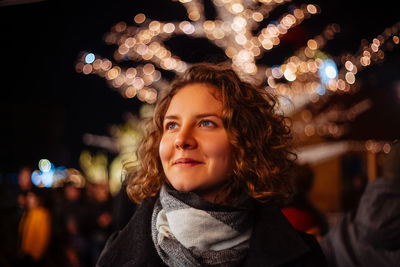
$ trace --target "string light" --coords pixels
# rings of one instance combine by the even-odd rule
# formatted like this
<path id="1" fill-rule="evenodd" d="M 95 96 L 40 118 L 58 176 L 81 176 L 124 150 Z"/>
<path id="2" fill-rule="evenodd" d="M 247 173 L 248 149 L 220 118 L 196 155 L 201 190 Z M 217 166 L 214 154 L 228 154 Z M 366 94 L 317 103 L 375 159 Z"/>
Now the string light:
<path id="1" fill-rule="evenodd" d="M 389 27 L 370 41 L 363 39 L 358 50 L 355 54 L 345 53 L 335 58 L 323 52 L 326 43 L 341 31 L 340 26 L 334 23 L 327 25 L 321 33 L 307 40 L 304 46 L 296 51 L 280 65 L 266 66 L 256 62 L 281 43 L 281 39 L 289 30 L 312 16 L 321 12 L 319 6 L 312 4 L 303 4 L 290 10 L 275 21 L 268 21 L 269 14 L 279 6 L 290 2 L 290 0 L 212 0 L 216 13 L 215 20 L 206 20 L 202 0 L 178 0 L 187 10 L 187 20 L 166 22 L 151 19 L 142 13 L 136 14 L 133 21 L 136 25 L 129 25 L 125 22 L 116 23 L 106 35 L 104 40 L 107 44 L 118 46 L 112 59 L 104 58 L 92 52 L 83 52 L 75 67 L 77 72 L 85 74 L 95 74 L 105 78 L 112 88 L 119 91 L 124 98 L 136 97 L 140 100 L 151 104 L 156 101 L 158 93 L 168 87 L 168 82 L 161 74 L 161 70 L 178 74 L 184 72 L 190 65 L 175 54 L 163 44 L 170 39 L 179 35 L 185 35 L 191 38 L 206 38 L 224 51 L 227 57 L 231 59 L 233 68 L 241 75 L 249 74 L 264 85 L 267 91 L 280 95 L 281 109 L 288 115 L 293 115 L 311 103 L 327 102 L 332 95 L 354 92 L 358 89 L 357 75 L 366 68 L 385 59 L 385 53 L 399 43 L 400 22 Z M 350 121 L 370 108 L 368 101 L 358 107 L 359 111 L 335 106 L 306 122 L 301 119 L 293 124 L 294 133 L 301 137 L 321 136 L 340 137 L 348 131 L 348 126 L 335 123 L 333 117 L 339 115 Z M 131 61 L 139 63 L 135 67 L 123 68 L 121 61 Z M 260 29 L 261 24 L 266 26 Z"/>
<path id="2" fill-rule="evenodd" d="M 319 13 L 319 7 L 311 4 L 292 9 L 289 13 L 282 15 L 276 22 L 271 22 L 253 35 L 254 30 L 259 28 L 260 24 L 268 18 L 270 12 L 280 5 L 284 4 L 291 0 L 249 1 L 237 1 L 213 0 L 217 15 L 215 20 L 205 20 L 203 3 L 198 0 L 178 1 L 186 8 L 188 20 L 176 22 L 163 22 L 149 19 L 143 12 L 134 16 L 134 21 L 137 26 L 129 26 L 124 22 L 120 22 L 114 25 L 111 30 L 105 37 L 105 42 L 110 45 L 117 45 L 113 60 L 104 58 L 91 52 L 83 52 L 75 67 L 76 71 L 85 74 L 96 74 L 107 79 L 110 85 L 124 96 L 132 96 L 132 85 L 135 89 L 137 97 L 142 96 L 144 102 L 155 103 L 159 91 L 164 89 L 167 83 L 160 74 L 160 69 L 177 73 L 183 73 L 190 64 L 173 54 L 168 48 L 164 46 L 164 42 L 176 35 L 185 35 L 196 38 L 207 38 L 217 46 L 223 48 L 227 56 L 232 59 L 232 65 L 239 73 L 250 74 L 263 80 L 269 79 L 265 75 L 265 67 L 257 64 L 256 60 L 276 46 L 280 44 L 280 39 L 287 31 L 313 15 Z M 155 71 L 150 75 L 142 72 L 143 66 L 139 64 L 135 79 L 128 78 L 127 70 L 117 64 L 122 61 L 140 61 L 149 62 L 155 67 Z M 289 79 L 296 80 L 294 73 L 286 72 Z M 147 81 L 146 86 L 141 86 L 140 80 Z"/>
<path id="3" fill-rule="evenodd" d="M 226 55 L 232 60 L 232 65 L 239 73 L 250 74 L 256 79 L 262 81 L 276 93 L 287 97 L 295 107 L 292 112 L 297 111 L 297 107 L 301 107 L 305 97 L 311 102 L 316 99 L 316 95 L 328 91 L 332 92 L 341 91 L 350 92 L 356 82 L 356 75 L 365 68 L 384 59 L 388 43 L 395 45 L 399 43 L 398 35 L 400 27 L 399 22 L 387 29 L 370 42 L 363 40 L 358 52 L 353 55 L 345 54 L 339 57 L 340 61 L 321 71 L 329 56 L 322 52 L 323 46 L 341 30 L 338 24 L 329 24 L 321 34 L 307 40 L 306 45 L 297 51 L 280 66 L 269 67 L 257 63 L 257 59 L 280 44 L 280 38 L 286 34 L 288 30 L 321 11 L 317 5 L 309 4 L 294 8 L 288 13 L 284 14 L 276 21 L 270 22 L 255 34 L 254 30 L 259 28 L 260 23 L 266 21 L 275 8 L 291 0 L 250 1 L 230 0 L 212 0 L 216 10 L 216 20 L 205 20 L 203 3 L 198 0 L 178 1 L 186 8 L 188 20 L 176 22 L 163 22 L 151 19 L 142 13 L 135 15 L 133 20 L 137 26 L 130 26 L 123 22 L 116 23 L 104 39 L 107 44 L 118 46 L 113 61 L 85 51 L 76 64 L 75 70 L 84 74 L 96 74 L 107 79 L 112 88 L 119 90 L 122 96 L 130 98 L 136 96 L 149 103 L 155 103 L 159 91 L 164 89 L 168 83 L 162 76 L 160 70 L 171 71 L 177 73 L 183 73 L 190 64 L 181 59 L 164 46 L 164 42 L 176 35 L 185 35 L 196 38 L 206 38 L 224 50 Z M 144 66 L 138 64 L 135 78 L 131 78 L 128 71 L 117 64 L 122 61 L 150 62 L 155 69 L 151 74 L 142 71 Z M 329 75 L 333 77 L 326 80 Z"/>

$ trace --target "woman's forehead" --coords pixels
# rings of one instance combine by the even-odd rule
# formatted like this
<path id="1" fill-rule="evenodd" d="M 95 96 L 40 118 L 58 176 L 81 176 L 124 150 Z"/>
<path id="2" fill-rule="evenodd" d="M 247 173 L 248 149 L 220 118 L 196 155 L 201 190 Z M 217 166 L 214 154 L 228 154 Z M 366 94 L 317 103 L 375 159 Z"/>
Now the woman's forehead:
<path id="1" fill-rule="evenodd" d="M 210 84 L 202 83 L 192 83 L 184 86 L 173 96 L 166 112 L 166 115 L 171 114 L 177 115 L 182 112 L 222 112 L 223 105 L 222 104 L 220 94 L 221 96 L 220 90 L 215 86 Z"/>

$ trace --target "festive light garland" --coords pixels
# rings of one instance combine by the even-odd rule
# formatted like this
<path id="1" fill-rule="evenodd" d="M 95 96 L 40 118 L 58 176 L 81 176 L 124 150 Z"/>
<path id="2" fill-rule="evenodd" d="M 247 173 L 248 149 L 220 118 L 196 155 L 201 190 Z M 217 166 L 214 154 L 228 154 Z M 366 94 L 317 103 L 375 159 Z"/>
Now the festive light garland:
<path id="1" fill-rule="evenodd" d="M 400 23 L 397 23 L 369 42 L 364 39 L 356 55 L 345 54 L 332 61 L 331 66 L 325 67 L 329 56 L 322 52 L 324 45 L 340 31 L 340 26 L 336 24 L 328 25 L 322 33 L 307 41 L 306 45 L 298 50 L 281 65 L 269 66 L 257 64 L 257 60 L 280 44 L 280 39 L 287 31 L 313 15 L 322 12 L 317 5 L 304 4 L 283 15 L 275 22 L 271 22 L 255 34 L 252 33 L 259 28 L 260 24 L 268 19 L 270 13 L 277 7 L 291 0 L 213 0 L 217 15 L 215 20 L 206 20 L 202 2 L 198 0 L 180 0 L 179 2 L 186 8 L 188 20 L 173 22 L 162 22 L 150 19 L 143 13 L 137 14 L 133 19 L 138 26 L 130 26 L 123 22 L 116 23 L 105 37 L 105 42 L 110 45 L 117 45 L 113 61 L 88 52 L 83 52 L 76 66 L 76 71 L 86 74 L 96 74 L 104 78 L 126 98 L 136 97 L 144 102 L 152 103 L 156 101 L 158 92 L 167 87 L 168 83 L 162 76 L 160 70 L 182 73 L 190 64 L 173 54 L 171 50 L 164 46 L 164 42 L 175 36 L 184 35 L 194 38 L 205 38 L 225 51 L 226 56 L 231 59 L 233 68 L 244 75 L 250 75 L 265 84 L 266 88 L 282 96 L 283 108 L 287 114 L 295 112 L 311 101 L 316 103 L 321 95 L 337 91 L 348 92 L 356 88 L 356 74 L 373 63 L 382 61 L 385 56 L 385 50 L 399 43 L 399 35 Z M 135 67 L 123 68 L 117 64 L 124 61 L 146 62 Z M 285 107 L 286 102 L 293 104 Z"/>
<path id="2" fill-rule="evenodd" d="M 337 93 L 355 93 L 359 88 L 356 78 L 357 74 L 369 66 L 384 61 L 386 51 L 391 51 L 399 42 L 400 21 L 392 26 L 387 28 L 370 42 L 364 39 L 362 40 L 361 45 L 355 54 L 342 54 L 334 61 L 338 62 L 338 75 L 336 79 L 331 80 L 327 87 L 329 94 L 323 95 L 316 94 L 312 89 L 309 95 L 303 98 L 304 100 L 302 104 L 304 105 L 310 102 L 316 103 L 321 102 L 325 103 L 329 101 L 331 96 Z M 320 112 L 313 117 L 309 109 L 301 109 L 301 119 L 294 121 L 292 129 L 297 139 L 305 139 L 314 135 L 327 137 L 339 138 L 349 132 L 349 124 L 358 116 L 368 110 L 372 107 L 372 100 L 367 98 L 346 109 L 338 105 L 331 105 L 325 112 Z M 297 111 L 301 106 L 300 101 L 297 101 Z M 317 89 L 319 85 L 314 81 L 314 85 Z M 300 94 L 298 94 L 296 99 L 300 100 Z M 289 91 L 293 91 L 293 84 Z M 376 149 L 368 149 L 366 150 L 376 151 Z M 282 90 L 277 93 L 286 93 Z M 370 140 L 367 142 L 376 142 Z"/>
<path id="3" fill-rule="evenodd" d="M 293 115 L 299 112 L 301 119 L 293 122 L 293 132 L 304 139 L 315 135 L 338 138 L 348 131 L 346 124 L 338 124 L 336 119 L 340 117 L 350 121 L 371 107 L 371 100 L 367 99 L 348 109 L 335 105 L 320 114 L 312 115 L 311 111 L 303 108 L 310 103 L 327 102 L 332 95 L 355 92 L 358 88 L 357 74 L 366 68 L 385 59 L 385 53 L 399 43 L 400 21 L 387 29 L 370 41 L 363 40 L 356 54 L 345 53 L 333 59 L 323 51 L 324 47 L 340 30 L 340 26 L 336 24 L 327 25 L 321 33 L 307 40 L 305 45 L 296 51 L 280 65 L 266 66 L 256 62 L 267 53 L 273 51 L 274 47 L 279 46 L 281 39 L 289 30 L 312 16 L 321 12 L 320 7 L 313 4 L 305 4 L 291 8 L 290 12 L 284 14 L 275 22 L 271 21 L 263 28 L 259 29 L 261 24 L 267 22 L 269 15 L 277 7 L 291 1 L 289 0 L 212 0 L 216 13 L 216 20 L 206 20 L 203 3 L 199 0 L 178 0 L 186 8 L 188 20 L 168 22 L 154 21 L 141 12 L 134 17 L 135 26 L 122 22 L 115 24 L 104 39 L 107 44 L 117 46 L 112 59 L 103 58 L 99 55 L 84 51 L 76 64 L 76 72 L 87 74 L 95 74 L 105 78 L 113 88 L 119 91 L 123 97 L 130 98 L 136 97 L 140 100 L 151 104 L 156 101 L 158 93 L 168 86 L 168 82 L 162 75 L 162 70 L 182 74 L 190 64 L 184 61 L 163 44 L 175 36 L 184 35 L 193 38 L 206 38 L 212 43 L 221 48 L 232 61 L 233 68 L 240 74 L 252 76 L 270 91 L 280 96 L 281 108 L 286 115 Z M 135 67 L 123 68 L 123 61 L 130 61 L 138 63 Z"/>
<path id="4" fill-rule="evenodd" d="M 180 1 L 187 10 L 189 21 L 169 22 L 162 22 L 150 19 L 141 13 L 134 16 L 134 21 L 139 26 L 129 26 L 124 22 L 117 23 L 105 37 L 105 43 L 119 46 L 113 55 L 116 62 L 126 61 L 147 62 L 146 64 L 124 69 L 116 63 L 93 53 L 84 52 L 76 65 L 76 71 L 86 74 L 96 74 L 107 79 L 113 88 L 118 89 L 124 97 L 130 98 L 136 96 L 142 101 L 154 104 L 158 91 L 163 89 L 167 84 L 158 69 L 180 73 L 185 71 L 189 65 L 171 52 L 163 43 L 174 36 L 181 35 L 186 35 L 194 38 L 205 37 L 217 46 L 222 48 L 227 56 L 232 59 L 232 66 L 240 73 L 249 74 L 265 81 L 265 66 L 257 65 L 256 60 L 262 57 L 265 52 L 269 51 L 280 43 L 280 37 L 287 33 L 287 31 L 319 11 L 319 7 L 311 4 L 303 5 L 299 8 L 295 8 L 289 13 L 285 14 L 275 22 L 270 23 L 255 34 L 251 32 L 258 28 L 261 22 L 265 20 L 273 9 L 288 1 L 280 0 L 269 1 L 265 0 L 256 1 L 222 0 L 213 0 L 217 13 L 216 20 L 205 20 L 203 4 L 197 0 L 190 1 Z"/>

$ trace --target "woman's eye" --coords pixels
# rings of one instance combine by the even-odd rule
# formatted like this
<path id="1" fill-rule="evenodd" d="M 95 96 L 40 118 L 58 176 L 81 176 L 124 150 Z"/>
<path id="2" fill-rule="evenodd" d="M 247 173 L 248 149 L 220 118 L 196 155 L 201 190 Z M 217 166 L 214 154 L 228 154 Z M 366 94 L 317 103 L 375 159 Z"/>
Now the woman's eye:
<path id="1" fill-rule="evenodd" d="M 215 126 L 215 123 L 209 120 L 205 120 L 201 121 L 200 125 L 203 127 L 211 127 Z"/>
<path id="2" fill-rule="evenodd" d="M 171 122 L 167 123 L 165 128 L 168 130 L 171 130 L 176 128 L 179 126 L 174 122 Z"/>

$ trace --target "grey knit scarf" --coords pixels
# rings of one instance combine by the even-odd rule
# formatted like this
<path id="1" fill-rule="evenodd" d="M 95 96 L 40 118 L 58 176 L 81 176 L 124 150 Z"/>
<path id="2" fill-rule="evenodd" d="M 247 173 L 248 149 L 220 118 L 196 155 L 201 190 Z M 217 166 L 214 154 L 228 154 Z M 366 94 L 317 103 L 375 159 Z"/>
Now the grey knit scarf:
<path id="1" fill-rule="evenodd" d="M 253 219 L 253 199 L 245 196 L 238 200 L 234 207 L 213 204 L 202 199 L 194 193 L 190 192 L 179 192 L 164 184 L 161 189 L 159 197 L 155 205 L 152 217 L 152 239 L 159 255 L 164 262 L 169 266 L 237 266 L 245 258 L 249 245 L 249 240 L 251 235 Z"/>

